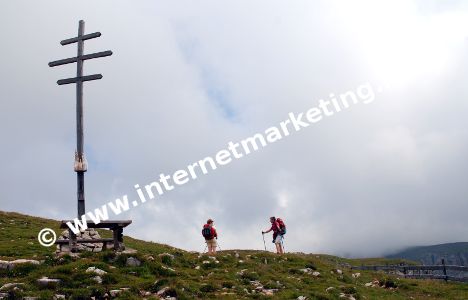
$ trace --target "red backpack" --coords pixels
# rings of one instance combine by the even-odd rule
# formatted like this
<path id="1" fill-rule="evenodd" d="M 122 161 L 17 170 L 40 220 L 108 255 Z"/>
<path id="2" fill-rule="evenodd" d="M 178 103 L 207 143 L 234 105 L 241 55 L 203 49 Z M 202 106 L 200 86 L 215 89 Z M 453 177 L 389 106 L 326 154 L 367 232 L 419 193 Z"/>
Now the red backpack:
<path id="1" fill-rule="evenodd" d="M 276 218 L 276 220 L 279 226 L 279 234 L 282 235 L 286 234 L 286 226 L 284 222 L 281 218 Z"/>

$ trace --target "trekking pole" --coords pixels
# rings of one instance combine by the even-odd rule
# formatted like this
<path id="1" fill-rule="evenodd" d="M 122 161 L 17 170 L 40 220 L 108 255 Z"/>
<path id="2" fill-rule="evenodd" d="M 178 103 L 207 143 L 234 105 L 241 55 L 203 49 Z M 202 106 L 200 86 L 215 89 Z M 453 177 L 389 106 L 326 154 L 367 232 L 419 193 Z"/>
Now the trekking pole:
<path id="1" fill-rule="evenodd" d="M 266 246 L 265 239 L 264 238 L 264 234 L 262 230 L 262 236 L 264 244 L 265 250 L 266 251 L 267 251 Z M 265 256 L 264 261 L 266 265 L 267 263 L 267 259 Z"/>
<path id="2" fill-rule="evenodd" d="M 217 247 L 219 248 L 219 251 L 222 251 L 221 247 L 219 245 L 218 241 L 216 240 Z"/>
<path id="3" fill-rule="evenodd" d="M 283 239 L 283 235 L 281 235 L 281 242 L 283 249 L 283 253 L 285 253 L 285 251 Z"/>
<path id="4" fill-rule="evenodd" d="M 205 245 L 205 247 L 202 253 L 206 253 L 205 252 L 207 248 L 207 245 Z"/>
<path id="5" fill-rule="evenodd" d="M 264 238 L 264 234 L 262 231 L 262 236 L 264 244 L 265 251 L 267 251 L 266 246 L 265 239 Z"/>

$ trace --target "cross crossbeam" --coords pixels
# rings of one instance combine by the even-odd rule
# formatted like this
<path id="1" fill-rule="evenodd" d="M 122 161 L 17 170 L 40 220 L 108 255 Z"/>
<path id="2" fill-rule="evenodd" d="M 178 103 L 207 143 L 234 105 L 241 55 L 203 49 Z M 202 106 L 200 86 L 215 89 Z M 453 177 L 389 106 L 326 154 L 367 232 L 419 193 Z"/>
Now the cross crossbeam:
<path id="1" fill-rule="evenodd" d="M 55 61 L 51 62 L 48 63 L 49 67 L 53 67 L 66 64 L 73 63 L 77 62 L 79 59 L 83 61 L 86 60 L 102 57 L 110 56 L 112 55 L 112 51 L 103 51 L 101 52 L 94 53 L 92 54 L 88 54 L 77 57 L 73 57 Z"/>
<path id="2" fill-rule="evenodd" d="M 60 44 L 62 45 L 66 45 L 80 41 L 88 40 L 89 39 L 96 38 L 101 36 L 101 34 L 100 32 L 96 32 L 90 34 L 79 36 L 61 41 Z"/>

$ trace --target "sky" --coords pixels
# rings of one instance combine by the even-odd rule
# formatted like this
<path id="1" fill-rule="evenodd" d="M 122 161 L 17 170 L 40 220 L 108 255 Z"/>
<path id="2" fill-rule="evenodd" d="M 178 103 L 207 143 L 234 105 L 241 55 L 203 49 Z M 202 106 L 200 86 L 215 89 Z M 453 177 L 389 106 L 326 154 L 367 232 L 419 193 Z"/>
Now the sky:
<path id="1" fill-rule="evenodd" d="M 302 112 L 317 105 L 319 100 L 354 89 L 365 82 L 383 88 L 372 103 L 352 107 L 194 180 L 111 219 L 130 219 L 134 222 L 124 230 L 124 234 L 189 250 L 202 251 L 205 247 L 200 231 L 206 219 L 213 218 L 219 233 L 219 244 L 222 249 L 264 249 L 261 231 L 269 228 L 269 216 L 283 217 L 288 229 L 285 239 L 285 251 L 334 254 L 349 257 L 382 256 L 409 246 L 468 241 L 467 194 L 468 154 L 468 3 L 460 1 L 197 1 L 81 1 L 79 6 L 69 1 L 34 1 L 14 0 L 0 3 L 0 93 L 0 125 L 2 166 L 0 170 L 0 209 L 60 220 L 76 217 L 76 175 L 73 168 L 75 146 L 75 89 L 73 85 L 57 86 L 56 80 L 75 76 L 75 65 L 48 68 L 48 62 L 76 55 L 76 45 L 60 46 L 59 41 L 76 36 L 79 20 L 85 20 L 85 33 L 100 31 L 102 37 L 84 42 L 85 54 L 112 49 L 113 56 L 84 62 L 85 75 L 103 73 L 103 80 L 84 83 L 85 153 L 89 166 L 85 175 L 86 209 L 91 210 L 126 194 L 135 195 L 134 184 L 145 185 L 158 179 L 160 173 L 169 174 L 226 147 L 229 141 L 239 141 L 278 124 L 292 112 Z M 267 248 L 274 249 L 268 236 Z"/>

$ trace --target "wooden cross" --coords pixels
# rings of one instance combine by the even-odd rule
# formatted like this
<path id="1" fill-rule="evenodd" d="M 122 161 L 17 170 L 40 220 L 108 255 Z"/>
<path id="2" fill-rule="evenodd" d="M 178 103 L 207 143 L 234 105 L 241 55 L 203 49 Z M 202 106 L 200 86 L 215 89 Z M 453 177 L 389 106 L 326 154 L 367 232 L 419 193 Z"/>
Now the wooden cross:
<path id="1" fill-rule="evenodd" d="M 68 39 L 60 41 L 61 46 L 76 43 L 77 43 L 77 56 L 60 60 L 49 62 L 49 67 L 53 67 L 77 62 L 77 70 L 76 77 L 58 80 L 56 84 L 61 85 L 75 83 L 76 85 L 76 121 L 77 149 L 75 153 L 75 172 L 77 172 L 77 189 L 78 211 L 78 218 L 85 214 L 84 172 L 87 170 L 87 164 L 84 156 L 83 143 L 83 82 L 85 81 L 98 80 L 102 78 L 102 74 L 96 74 L 83 76 L 83 64 L 85 60 L 113 55 L 111 51 L 106 51 L 90 54 L 83 55 L 84 47 L 84 41 L 90 39 L 100 37 L 102 33 L 98 32 L 84 35 L 85 23 L 83 20 L 79 20 L 78 36 Z"/>

